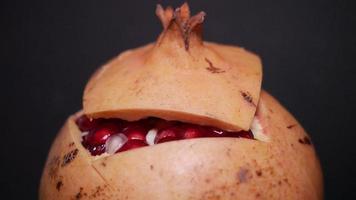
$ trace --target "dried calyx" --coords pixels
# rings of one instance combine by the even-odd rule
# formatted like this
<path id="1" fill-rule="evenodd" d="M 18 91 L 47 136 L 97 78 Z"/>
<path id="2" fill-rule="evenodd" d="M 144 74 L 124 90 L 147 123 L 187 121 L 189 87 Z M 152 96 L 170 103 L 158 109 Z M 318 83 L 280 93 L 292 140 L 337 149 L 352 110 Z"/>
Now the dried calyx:
<path id="1" fill-rule="evenodd" d="M 189 50 L 189 43 L 191 35 L 195 34 L 198 39 L 200 39 L 200 43 L 202 41 L 201 38 L 202 31 L 201 30 L 202 26 L 206 13 L 202 11 L 192 17 L 190 15 L 190 10 L 188 4 L 184 3 L 181 7 L 175 9 L 174 11 L 172 7 L 168 7 L 165 9 L 158 3 L 156 10 L 156 14 L 160 19 L 166 33 L 170 29 L 174 29 L 178 28 L 184 41 L 186 51 Z"/>

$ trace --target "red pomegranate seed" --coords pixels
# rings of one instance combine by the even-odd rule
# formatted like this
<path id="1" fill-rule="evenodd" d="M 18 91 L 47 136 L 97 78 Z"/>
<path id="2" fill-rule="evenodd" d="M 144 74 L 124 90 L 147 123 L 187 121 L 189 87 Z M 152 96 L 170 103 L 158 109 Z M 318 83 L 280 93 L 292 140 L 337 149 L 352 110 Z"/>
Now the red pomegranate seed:
<path id="1" fill-rule="evenodd" d="M 155 127 L 154 128 L 158 130 L 162 130 L 170 128 L 175 126 L 179 123 L 175 121 L 167 121 L 162 119 L 158 119 L 155 124 Z"/>
<path id="2" fill-rule="evenodd" d="M 147 143 L 143 142 L 145 141 L 137 140 L 130 140 L 126 142 L 120 149 L 116 151 L 116 153 L 119 152 L 125 151 L 141 147 L 148 146 Z"/>
<path id="3" fill-rule="evenodd" d="M 194 127 L 189 127 L 184 129 L 183 131 L 182 138 L 184 139 L 188 139 L 195 138 L 204 137 L 204 132 L 202 128 L 197 127 L 193 126 Z"/>
<path id="4" fill-rule="evenodd" d="M 85 115 L 84 115 L 80 116 L 80 117 L 76 119 L 75 123 L 76 123 L 78 127 L 82 132 L 89 131 L 96 127 L 98 124 L 96 120 L 91 120 Z"/>
<path id="5" fill-rule="evenodd" d="M 155 144 L 171 141 L 180 139 L 179 138 L 178 135 L 180 131 L 177 127 L 173 127 L 159 131 L 155 139 Z"/>
<path id="6" fill-rule="evenodd" d="M 124 132 L 125 135 L 127 136 L 128 140 L 140 140 L 144 141 L 147 133 L 147 130 L 146 129 L 142 127 L 139 127 L 135 126 L 137 127 L 134 127 L 130 128 L 132 127 L 127 128 Z"/>
<path id="7" fill-rule="evenodd" d="M 148 129 L 146 130 L 154 128 L 156 125 L 161 119 L 152 117 L 150 117 L 148 118 L 142 119 L 138 121 L 137 121 L 139 125 L 139 126 L 144 127 L 146 128 L 144 129 Z"/>
<path id="8" fill-rule="evenodd" d="M 112 123 L 103 123 L 96 129 L 91 131 L 88 135 L 84 137 L 85 143 L 89 145 L 90 146 L 95 146 L 105 144 L 106 140 L 113 134 L 117 133 L 119 130 L 118 126 L 116 124 Z"/>
<path id="9" fill-rule="evenodd" d="M 133 130 L 126 134 L 129 140 L 140 140 L 144 141 L 145 139 L 146 133 L 145 131 L 137 130 Z"/>
<path id="10" fill-rule="evenodd" d="M 91 155 L 96 156 L 96 155 L 100 155 L 105 152 L 105 146 L 103 143 L 102 145 L 94 146 L 87 147 L 91 153 Z"/>

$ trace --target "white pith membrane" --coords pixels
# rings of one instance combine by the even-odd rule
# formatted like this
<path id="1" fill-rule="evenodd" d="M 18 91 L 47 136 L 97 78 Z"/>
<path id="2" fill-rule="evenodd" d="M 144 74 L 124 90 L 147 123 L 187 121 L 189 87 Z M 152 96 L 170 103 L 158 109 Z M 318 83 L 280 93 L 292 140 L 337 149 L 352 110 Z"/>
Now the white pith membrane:
<path id="1" fill-rule="evenodd" d="M 270 140 L 269 136 L 267 136 L 264 132 L 263 126 L 262 125 L 260 121 L 257 116 L 254 116 L 250 129 L 255 139 L 261 141 L 265 142 L 269 142 Z"/>
<path id="2" fill-rule="evenodd" d="M 105 144 L 106 147 L 105 152 L 100 155 L 93 156 L 91 157 L 95 157 L 95 160 L 115 154 L 128 140 L 128 139 L 123 133 L 119 133 L 109 137 Z M 270 137 L 264 133 L 264 129 L 260 121 L 256 115 L 255 115 L 252 122 L 250 129 L 253 135 L 254 139 L 263 142 L 268 142 L 270 141 Z M 146 137 L 145 139 L 147 144 L 150 146 L 156 145 L 156 143 L 154 142 L 157 135 L 157 129 L 152 129 L 147 132 Z M 82 137 L 88 134 L 88 131 L 84 132 L 81 132 L 81 143 L 82 141 Z"/>
<path id="3" fill-rule="evenodd" d="M 89 134 L 89 131 L 83 131 L 85 132 L 81 132 L 81 137 L 83 137 Z"/>
<path id="4" fill-rule="evenodd" d="M 106 148 L 106 153 L 113 154 L 123 146 L 128 140 L 128 139 L 124 134 L 120 133 L 120 134 L 110 136 L 106 142 L 105 144 Z"/>
<path id="5" fill-rule="evenodd" d="M 149 144 L 151 146 L 155 144 L 154 142 L 157 134 L 157 130 L 156 129 L 153 129 L 149 130 L 146 136 L 146 140 L 147 144 Z"/>

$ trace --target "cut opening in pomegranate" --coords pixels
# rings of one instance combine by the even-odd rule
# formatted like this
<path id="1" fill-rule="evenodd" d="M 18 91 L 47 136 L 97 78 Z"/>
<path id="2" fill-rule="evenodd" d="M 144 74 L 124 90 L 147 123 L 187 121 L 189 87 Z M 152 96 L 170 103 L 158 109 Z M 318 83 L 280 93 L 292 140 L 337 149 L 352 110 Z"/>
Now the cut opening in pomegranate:
<path id="1" fill-rule="evenodd" d="M 254 139 L 254 136 L 250 130 L 246 131 L 232 132 L 223 130 L 215 127 L 198 125 L 176 121 L 169 121 L 159 118 L 151 117 L 132 122 L 119 119 L 89 119 L 85 114 L 76 119 L 76 123 L 80 131 L 82 131 L 82 144 L 93 156 L 100 155 L 106 152 L 110 154 L 125 151 L 136 148 L 177 140 L 210 137 L 228 137 Z"/>

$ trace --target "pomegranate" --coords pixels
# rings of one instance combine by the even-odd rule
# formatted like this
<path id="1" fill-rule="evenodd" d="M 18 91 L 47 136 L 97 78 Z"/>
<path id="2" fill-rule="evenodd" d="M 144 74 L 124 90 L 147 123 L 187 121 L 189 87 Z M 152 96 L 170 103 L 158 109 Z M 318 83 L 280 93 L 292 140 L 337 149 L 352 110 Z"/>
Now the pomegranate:
<path id="1" fill-rule="evenodd" d="M 163 31 L 155 43 L 124 52 L 99 69 L 90 79 L 85 89 L 83 97 L 83 110 L 69 117 L 53 143 L 42 175 L 39 193 L 39 199 L 156 199 L 248 199 L 323 199 L 322 175 L 319 162 L 310 138 L 298 122 L 277 100 L 261 89 L 262 75 L 262 65 L 258 56 L 239 47 L 224 45 L 202 41 L 202 28 L 205 17 L 204 11 L 192 16 L 187 3 L 176 9 L 157 6 L 156 13 L 163 26 Z"/>

